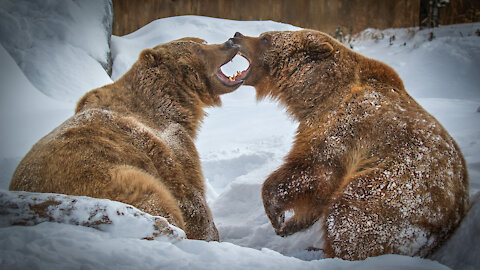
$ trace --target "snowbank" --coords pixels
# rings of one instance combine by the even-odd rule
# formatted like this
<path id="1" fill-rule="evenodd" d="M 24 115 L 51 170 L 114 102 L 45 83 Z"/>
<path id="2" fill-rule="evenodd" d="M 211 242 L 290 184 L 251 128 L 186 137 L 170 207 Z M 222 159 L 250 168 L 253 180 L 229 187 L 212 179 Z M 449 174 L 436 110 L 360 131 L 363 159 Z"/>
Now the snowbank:
<path id="1" fill-rule="evenodd" d="M 24 0 L 10 1 L 2 0 L 0 14 L 0 42 L 15 60 L 27 77 L 40 91 L 49 96 L 59 100 L 74 102 L 80 98 L 85 92 L 111 82 L 107 72 L 110 67 L 110 50 L 109 46 L 113 17 L 112 4 L 110 0 L 84 0 L 80 1 L 72 0 L 39 1 L 31 0 Z"/>
<path id="2" fill-rule="evenodd" d="M 416 269 L 435 270 L 450 269 L 433 261 L 402 256 L 387 255 L 358 262 L 348 262 L 337 259 L 331 259 L 315 261 L 305 261 L 285 256 L 268 249 L 259 250 L 239 247 L 230 243 L 207 242 L 194 240 L 184 240 L 179 242 L 138 240 L 129 238 L 118 238 L 90 228 L 56 223 L 43 223 L 34 227 L 9 227 L 0 229 L 0 266 L 4 269 L 109 269 L 115 270 L 130 269 L 244 269 L 325 269 L 351 269 L 360 270 L 383 269 L 397 269 L 401 270 Z"/>
<path id="3" fill-rule="evenodd" d="M 437 251 L 429 258 L 439 261 L 453 269 L 474 270 L 479 268 L 480 264 L 480 258 L 477 253 L 480 249 L 480 193 L 478 193 L 473 197 L 471 209 L 468 214 L 464 219 L 452 237 Z"/>
<path id="4" fill-rule="evenodd" d="M 20 160 L 30 149 L 33 144 L 73 114 L 74 104 L 55 100 L 45 95 L 34 87 L 29 81 L 5 49 L 0 44 L 0 126 L 0 188 L 7 189 L 14 170 Z"/>

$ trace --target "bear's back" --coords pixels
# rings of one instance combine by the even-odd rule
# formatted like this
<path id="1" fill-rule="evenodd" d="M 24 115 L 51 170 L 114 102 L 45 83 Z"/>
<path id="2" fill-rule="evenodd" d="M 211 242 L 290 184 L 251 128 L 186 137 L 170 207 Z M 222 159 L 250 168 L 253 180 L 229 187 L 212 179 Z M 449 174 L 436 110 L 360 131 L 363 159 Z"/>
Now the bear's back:
<path id="1" fill-rule="evenodd" d="M 331 248 L 344 252 L 336 255 L 349 259 L 356 259 L 388 253 L 395 253 L 424 256 L 439 243 L 458 225 L 468 208 L 468 179 L 465 161 L 456 143 L 436 119 L 427 112 L 406 93 L 400 89 L 380 87 L 376 89 L 367 88 L 350 95 L 338 109 L 341 113 L 332 114 L 328 117 L 325 134 L 327 147 L 326 154 L 333 151 L 343 151 L 344 160 L 356 162 L 363 165 L 360 170 L 353 169 L 344 176 L 333 197 L 326 216 L 326 224 L 327 238 Z M 350 138 L 355 138 L 353 145 L 341 145 Z M 347 164 L 346 168 L 356 166 Z M 385 246 L 379 243 L 390 243 Z M 336 253 L 330 249 L 330 254 Z M 366 161 L 361 162 L 358 157 Z"/>
<path id="2" fill-rule="evenodd" d="M 192 154 L 188 153 L 188 149 L 194 144 L 177 125 L 171 124 L 163 131 L 151 128 L 143 124 L 135 116 L 124 116 L 107 110 L 95 109 L 89 109 L 76 114 L 36 143 L 20 163 L 15 172 L 9 189 L 37 192 L 47 192 L 100 197 L 104 196 L 103 191 L 110 180 L 110 170 L 119 165 L 127 165 L 139 168 L 155 177 L 161 177 L 171 181 L 173 186 L 181 186 L 185 172 L 181 166 L 179 159 L 184 161 L 192 156 L 196 156 L 196 151 Z"/>

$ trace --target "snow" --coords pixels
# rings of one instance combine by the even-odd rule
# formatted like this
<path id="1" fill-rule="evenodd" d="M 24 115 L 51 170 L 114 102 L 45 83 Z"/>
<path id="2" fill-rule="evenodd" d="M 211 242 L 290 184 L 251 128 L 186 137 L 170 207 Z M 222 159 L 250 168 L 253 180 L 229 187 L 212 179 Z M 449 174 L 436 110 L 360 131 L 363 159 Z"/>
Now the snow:
<path id="1" fill-rule="evenodd" d="M 12 58 L 4 48 L 0 44 L 0 57 L 1 61 L 0 72 L 0 121 L 2 128 L 0 128 L 0 187 L 7 188 L 16 166 L 21 159 L 30 149 L 33 144 L 73 114 L 74 104 L 55 100 L 45 95 L 34 87 L 25 76 Z"/>
<path id="2" fill-rule="evenodd" d="M 115 237 L 108 234 L 100 233 L 92 228 L 53 223 L 43 223 L 38 225 L 33 229 L 29 227 L 8 227 L 0 230 L 0 247 L 2 260 L 0 262 L 2 269 L 131 269 L 270 269 L 354 269 L 362 270 L 379 269 L 449 269 L 433 261 L 401 256 L 387 255 L 368 259 L 362 262 L 348 262 L 337 259 L 331 259 L 315 261 L 303 261 L 291 257 L 287 257 L 268 249 L 257 250 L 248 248 L 243 248 L 227 242 L 207 242 L 195 240 L 185 240 L 174 243 L 167 241 L 150 241 Z"/>
<path id="3" fill-rule="evenodd" d="M 469 215 L 463 220 L 456 232 L 449 241 L 434 254 L 430 258 L 444 263 L 455 269 L 470 269 L 472 270 L 477 269 L 480 264 L 480 258 L 477 254 L 479 246 L 478 241 L 479 241 L 478 232 L 480 232 L 480 193 L 477 193 L 474 197 Z"/>
<path id="4" fill-rule="evenodd" d="M 35 193 L 15 191 L 9 192 L 4 190 L 0 190 L 0 202 L 2 215 L 0 217 L 0 227 L 7 227 L 13 225 L 24 224 L 30 226 L 45 222 L 53 222 L 65 224 L 80 225 L 94 228 L 114 236 L 120 236 L 124 238 L 147 239 L 154 239 L 160 237 L 166 237 L 173 241 L 184 239 L 185 235 L 184 231 L 168 223 L 166 219 L 162 217 L 155 217 L 141 211 L 129 205 L 104 199 L 97 199 L 81 196 L 69 196 L 61 194 Z"/>
<path id="5" fill-rule="evenodd" d="M 0 0 L 0 42 L 13 58 L 34 86 L 43 93 L 58 100 L 76 102 L 85 92 L 111 82 L 110 78 L 104 70 L 109 68 L 109 44 L 113 14 L 111 1 L 85 0 L 44 1 L 26 0 L 11 1 L 7 0 Z"/>
<path id="6" fill-rule="evenodd" d="M 106 84 L 112 81 L 99 63 L 106 51 L 104 34 L 88 35 L 89 31 L 104 29 L 101 12 L 108 13 L 101 3 L 70 1 L 48 1 L 49 12 L 56 14 L 68 13 L 70 18 L 81 10 L 89 16 L 78 16 L 59 25 L 68 29 L 69 34 L 56 29 L 56 23 L 31 23 L 30 17 L 39 16 L 33 8 L 34 1 L 2 1 L 0 32 L 0 58 L 2 63 L 0 76 L 0 162 L 0 225 L 0 269 L 123 269 L 178 268 L 279 269 L 284 268 L 307 269 L 446 269 L 474 269 L 480 266 L 476 253 L 480 248 L 479 213 L 480 169 L 480 108 L 480 38 L 475 33 L 480 27 L 480 23 L 446 26 L 435 29 L 435 38 L 428 42 L 429 30 L 408 29 L 368 30 L 346 42 L 358 52 L 387 63 L 397 70 L 411 95 L 444 125 L 460 146 L 467 161 L 471 181 L 472 209 L 453 237 L 430 260 L 396 255 L 387 255 L 356 262 L 349 262 L 338 259 L 323 259 L 320 221 L 305 231 L 286 237 L 277 236 L 264 212 L 260 193 L 263 180 L 283 162 L 283 158 L 290 148 L 297 124 L 274 102 L 267 100 L 256 102 L 254 88 L 245 86 L 222 98 L 223 107 L 209 109 L 196 142 L 207 183 L 207 196 L 222 243 L 163 237 L 151 241 L 141 239 L 147 237 L 153 221 L 159 219 L 144 213 L 120 218 L 115 210 L 138 212 L 121 203 L 89 198 L 76 198 L 76 206 L 71 205 L 68 196 L 35 194 L 40 202 L 54 196 L 65 206 L 77 211 L 74 221 L 68 222 L 62 217 L 32 226 L 11 226 L 4 221 L 26 214 L 5 211 L 9 203 L 21 204 L 18 193 L 7 191 L 13 169 L 21 158 L 38 139 L 73 114 L 75 103 L 88 83 Z M 290 25 L 268 21 L 242 22 L 196 16 L 180 16 L 157 20 L 131 34 L 122 37 L 112 36 L 111 47 L 113 62 L 112 80 L 119 78 L 137 58 L 140 50 L 177 38 L 192 36 L 203 38 L 209 43 L 223 43 L 236 32 L 254 36 L 266 31 L 300 29 Z M 115 222 L 103 225 L 102 229 L 74 225 L 96 209 L 105 209 L 104 216 Z M 77 77 L 64 88 L 65 77 L 61 74 Z M 17 59 L 19 55 L 28 57 L 30 71 L 25 68 L 25 58 Z M 235 60 L 231 69 L 246 64 Z M 7 47 L 4 37 L 15 36 Z M 28 46 L 18 41 L 26 37 Z M 49 37 L 47 33 L 64 33 Z M 62 61 L 76 62 L 67 66 Z M 31 72 L 43 75 L 31 77 Z M 55 16 L 42 15 L 53 20 Z"/>
<path id="7" fill-rule="evenodd" d="M 464 24 L 460 27 L 455 25 L 443 26 L 433 30 L 435 37 L 432 41 L 428 41 L 430 30 L 426 29 L 419 31 L 415 28 L 399 29 L 389 29 L 382 31 L 368 29 L 357 35 L 349 43 L 354 50 L 365 55 L 382 61 L 393 67 L 404 81 L 406 89 L 416 98 L 476 99 L 478 101 L 479 95 L 480 73 L 478 66 L 480 59 L 480 48 L 478 44 L 478 34 L 474 33 L 479 29 L 478 24 Z M 450 78 L 447 80 L 438 81 L 440 78 Z"/>

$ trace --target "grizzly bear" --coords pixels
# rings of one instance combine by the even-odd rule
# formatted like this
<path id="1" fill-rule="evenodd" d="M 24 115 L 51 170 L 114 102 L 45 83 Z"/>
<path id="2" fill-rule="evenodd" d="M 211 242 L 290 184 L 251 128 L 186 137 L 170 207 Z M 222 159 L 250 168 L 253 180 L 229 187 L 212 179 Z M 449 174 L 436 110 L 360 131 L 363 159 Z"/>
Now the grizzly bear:
<path id="1" fill-rule="evenodd" d="M 113 83 L 88 92 L 78 103 L 74 115 L 35 144 L 19 164 L 13 176 L 9 189 L 34 192 L 57 193 L 104 198 L 129 204 L 154 216 L 163 216 L 172 224 L 183 229 L 189 239 L 219 240 L 218 233 L 205 197 L 205 186 L 198 154 L 194 142 L 206 106 L 218 106 L 221 102 L 219 95 L 233 91 L 242 84 L 241 76 L 229 79 L 220 70 L 220 66 L 230 61 L 240 49 L 230 41 L 223 44 L 206 45 L 203 40 L 195 38 L 184 38 L 141 51 L 139 58 L 123 76 Z"/>
<path id="2" fill-rule="evenodd" d="M 268 32 L 256 37 L 247 37 L 237 32 L 231 40 L 241 47 L 240 51 L 250 62 L 250 72 L 245 79 L 245 84 L 255 86 L 258 98 L 271 97 L 279 101 L 299 124 L 292 148 L 281 167 L 272 173 L 263 184 L 262 193 L 265 210 L 277 234 L 284 236 L 306 229 L 316 222 L 322 222 L 324 242 L 323 250 L 328 257 L 338 257 L 350 260 L 359 260 L 383 254 L 401 254 L 413 256 L 426 256 L 449 236 L 463 218 L 469 206 L 469 186 L 465 161 L 456 143 L 436 119 L 422 108 L 406 91 L 402 81 L 393 69 L 383 63 L 363 56 L 351 50 L 324 33 L 312 30 Z"/>

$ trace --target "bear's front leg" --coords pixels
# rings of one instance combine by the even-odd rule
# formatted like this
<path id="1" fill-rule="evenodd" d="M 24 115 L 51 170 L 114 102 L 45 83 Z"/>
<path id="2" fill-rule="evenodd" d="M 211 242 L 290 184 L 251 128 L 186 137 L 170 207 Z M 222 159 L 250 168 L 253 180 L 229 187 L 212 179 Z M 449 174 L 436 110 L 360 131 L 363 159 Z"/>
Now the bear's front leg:
<path id="1" fill-rule="evenodd" d="M 332 175 L 331 171 L 316 164 L 312 164 L 303 160 L 303 162 L 297 162 L 293 161 L 287 162 L 281 167 L 270 175 L 264 183 L 262 189 L 262 197 L 266 213 L 270 220 L 277 234 L 282 236 L 286 236 L 305 229 L 309 227 L 315 223 L 321 215 L 325 206 L 329 202 L 331 192 L 329 184 L 326 180 Z"/>

